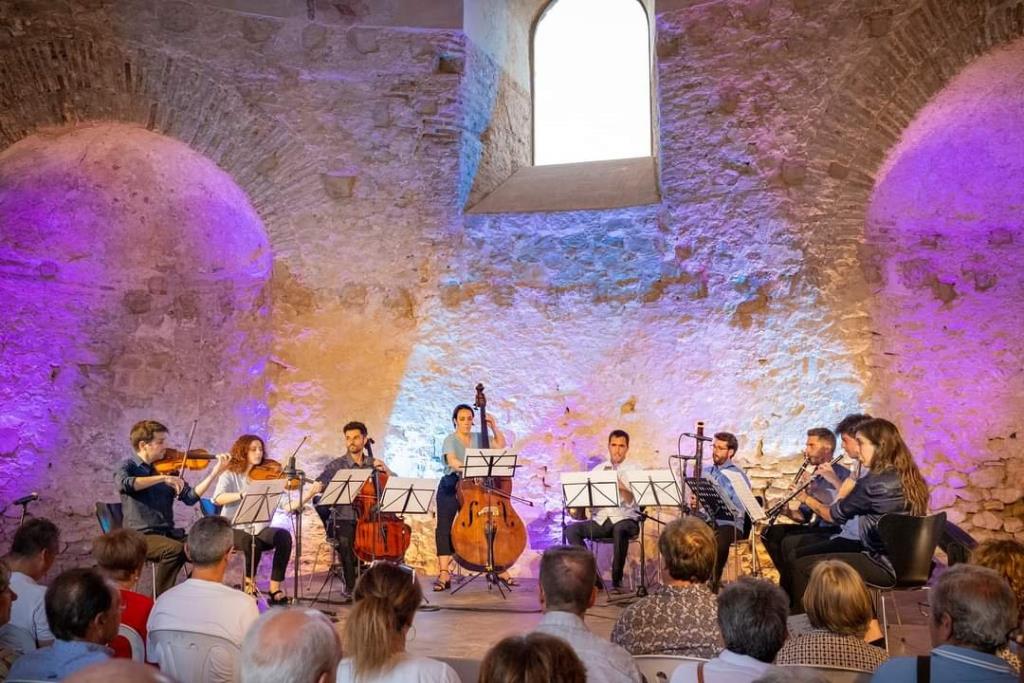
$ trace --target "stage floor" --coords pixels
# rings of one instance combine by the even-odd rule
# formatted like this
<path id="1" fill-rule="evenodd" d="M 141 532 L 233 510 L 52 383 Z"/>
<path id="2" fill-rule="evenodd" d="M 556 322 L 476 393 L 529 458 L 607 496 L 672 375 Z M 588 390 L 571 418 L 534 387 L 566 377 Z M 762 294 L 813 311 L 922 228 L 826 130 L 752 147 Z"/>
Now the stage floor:
<path id="1" fill-rule="evenodd" d="M 489 590 L 481 578 L 476 580 L 457 593 L 434 593 L 431 589 L 433 577 L 421 577 L 420 581 L 429 604 L 425 605 L 417 616 L 406 647 L 410 652 L 421 655 L 481 659 L 491 646 L 505 636 L 526 633 L 534 628 L 542 616 L 536 579 L 518 579 L 521 583 L 503 600 L 496 589 Z M 904 592 L 896 595 L 902 626 L 896 625 L 896 616 L 891 599 L 887 598 L 890 623 L 891 651 L 892 656 L 926 654 L 930 649 L 926 617 L 919 603 L 927 600 L 924 592 Z M 626 603 L 609 604 L 607 597 L 602 591 L 595 606 L 587 613 L 586 622 L 591 631 L 607 639 L 615 622 Z M 332 604 L 339 596 L 336 582 L 328 603 L 324 593 L 314 607 L 327 611 L 342 627 L 351 606 Z M 314 578 L 305 594 L 311 600 L 323 582 L 323 574 Z M 797 631 L 807 626 L 802 618 L 792 618 L 791 629 Z M 614 596 L 617 601 L 625 596 Z"/>

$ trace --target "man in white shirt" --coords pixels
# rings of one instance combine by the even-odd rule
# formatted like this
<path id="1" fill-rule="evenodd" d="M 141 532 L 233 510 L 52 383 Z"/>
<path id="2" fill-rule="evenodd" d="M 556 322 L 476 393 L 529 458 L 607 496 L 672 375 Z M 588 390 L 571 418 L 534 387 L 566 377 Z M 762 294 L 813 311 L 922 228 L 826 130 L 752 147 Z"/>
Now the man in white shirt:
<path id="1" fill-rule="evenodd" d="M 640 512 L 636 505 L 626 479 L 621 473 L 625 471 L 639 469 L 632 463 L 627 463 L 626 459 L 629 449 L 629 434 L 623 430 L 617 429 L 611 432 L 608 439 L 608 448 L 609 458 L 590 471 L 601 471 L 614 470 L 619 473 L 619 483 L 620 507 L 595 508 L 591 520 L 570 525 L 565 532 L 566 542 L 575 546 L 584 546 L 584 539 L 612 539 L 614 551 L 612 563 L 612 591 L 621 593 L 621 583 L 630 540 L 638 536 Z M 600 578 L 596 578 L 597 586 L 601 585 Z"/>
<path id="2" fill-rule="evenodd" d="M 8 630 L 18 629 L 16 637 L 12 632 L 5 635 L 4 642 L 12 644 L 17 642 L 21 651 L 30 643 L 35 647 L 43 647 L 53 643 L 54 637 L 48 625 L 44 602 L 46 586 L 39 584 L 50 570 L 59 552 L 60 538 L 59 529 L 50 521 L 43 518 L 34 518 L 27 521 L 15 534 L 6 562 L 11 570 L 10 586 L 19 599 L 13 602 Z"/>
<path id="3" fill-rule="evenodd" d="M 705 662 L 683 662 L 673 673 L 670 683 L 749 683 L 768 671 L 787 637 L 788 597 L 779 587 L 768 581 L 744 577 L 723 588 L 717 596 L 718 622 L 725 648 L 717 657 Z"/>
<path id="4" fill-rule="evenodd" d="M 257 605 L 252 597 L 223 584 L 229 558 L 233 551 L 233 535 L 230 522 L 220 515 L 198 519 L 189 531 L 185 546 L 185 552 L 194 565 L 192 576 L 159 596 L 149 616 L 147 630 L 151 639 L 155 631 L 172 630 L 212 635 L 227 639 L 240 647 L 247 631 L 259 616 Z M 154 652 L 150 650 L 151 662 Z"/>
<path id="5" fill-rule="evenodd" d="M 630 654 L 623 648 L 593 634 L 584 623 L 585 613 L 596 601 L 596 565 L 593 555 L 584 549 L 573 546 L 554 546 L 543 553 L 540 565 L 540 600 L 544 614 L 535 631 L 558 637 L 566 641 L 585 665 L 588 683 L 639 683 L 641 678 Z"/>

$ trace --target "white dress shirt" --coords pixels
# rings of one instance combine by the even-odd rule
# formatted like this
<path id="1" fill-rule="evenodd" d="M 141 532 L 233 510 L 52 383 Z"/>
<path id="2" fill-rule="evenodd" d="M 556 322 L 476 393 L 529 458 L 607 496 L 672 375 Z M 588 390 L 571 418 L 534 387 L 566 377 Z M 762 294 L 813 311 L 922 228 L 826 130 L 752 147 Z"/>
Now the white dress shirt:
<path id="1" fill-rule="evenodd" d="M 156 630 L 176 630 L 222 637 L 241 646 L 244 636 L 259 615 L 255 600 L 249 595 L 220 583 L 200 579 L 190 578 L 160 595 L 155 602 L 147 623 L 147 631 L 151 633 Z"/>
<path id="2" fill-rule="evenodd" d="M 622 503 L 620 492 L 620 507 L 614 507 L 594 508 L 592 518 L 595 523 L 602 524 L 607 520 L 611 520 L 612 524 L 628 519 L 639 519 L 639 510 L 635 503 Z M 612 464 L 610 458 L 593 468 L 591 472 L 615 470 L 618 474 L 620 484 L 628 490 L 629 482 L 621 473 L 627 471 L 638 471 L 643 469 L 631 461 L 625 460 L 616 467 Z"/>
<path id="3" fill-rule="evenodd" d="M 582 618 L 572 613 L 559 611 L 551 611 L 545 613 L 535 631 L 561 638 L 569 644 L 586 667 L 588 683 L 640 683 L 641 677 L 629 653 L 623 648 L 597 636 L 588 629 Z"/>

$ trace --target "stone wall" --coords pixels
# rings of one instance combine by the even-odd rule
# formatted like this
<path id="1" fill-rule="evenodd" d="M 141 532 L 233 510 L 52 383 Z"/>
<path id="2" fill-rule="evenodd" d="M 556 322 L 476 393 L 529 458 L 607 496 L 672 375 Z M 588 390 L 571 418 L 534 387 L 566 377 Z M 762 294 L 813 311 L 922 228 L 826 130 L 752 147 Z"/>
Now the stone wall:
<path id="1" fill-rule="evenodd" d="M 266 428 L 272 452 L 283 455 L 308 434 L 312 442 L 300 459 L 312 473 L 341 448 L 340 425 L 352 418 L 366 420 L 391 466 L 403 474 L 435 476 L 452 406 L 471 399 L 476 381 L 487 384 L 492 412 L 513 437 L 525 464 L 516 490 L 537 504 L 518 508 L 531 528 L 532 550 L 518 571 L 533 572 L 535 552 L 558 537 L 558 472 L 588 465 L 601 453 L 608 429 L 622 426 L 633 434 L 633 458 L 661 466 L 696 419 L 740 435 L 740 456 L 760 487 L 775 495 L 796 469 L 805 429 L 863 409 L 894 416 L 936 485 L 935 506 L 957 506 L 946 492 L 976 505 L 962 521 L 974 531 L 994 526 L 984 510 L 990 486 L 1012 514 L 1015 470 L 994 460 L 957 488 L 950 470 L 970 471 L 990 458 L 950 458 L 955 435 L 968 434 L 974 443 L 1012 444 L 1020 408 L 1019 347 L 1008 343 L 983 371 L 1002 405 L 1000 420 L 987 421 L 985 401 L 902 400 L 948 358 L 918 351 L 912 329 L 880 339 L 912 305 L 931 312 L 930 346 L 956 350 L 963 335 L 935 319 L 963 321 L 975 305 L 1019 307 L 1010 271 L 964 268 L 952 256 L 961 242 L 945 240 L 941 268 L 924 267 L 919 287 L 899 279 L 904 257 L 890 262 L 885 245 L 910 239 L 898 219 L 865 223 L 880 168 L 920 109 L 975 58 L 1024 34 L 1024 2 L 867 1 L 675 2 L 655 18 L 662 204 L 610 211 L 465 217 L 460 210 L 529 158 L 528 83 L 522 76 L 524 27 L 496 30 L 500 17 L 532 21 L 542 3 L 522 0 L 503 13 L 476 2 L 465 33 L 440 22 L 390 21 L 365 3 L 269 3 L 258 1 L 69 0 L 38 5 L 0 0 L 0 139 L 9 146 L 45 125 L 117 120 L 180 140 L 220 166 L 244 192 L 261 219 L 272 261 L 265 316 L 251 314 L 259 330 L 250 365 L 228 361 L 223 371 L 249 367 L 244 392 L 214 385 L 208 440 L 226 446 L 241 428 Z M 115 393 L 103 409 L 88 401 L 74 419 L 112 445 L 122 440 L 134 410 L 147 409 L 184 433 L 196 399 L 180 396 L 138 405 Z M 51 432 L 61 421 L 43 411 L 2 431 L 0 458 L 13 463 L 62 461 L 55 445 L 22 434 Z M 38 478 L 62 496 L 44 498 L 37 511 L 62 517 L 86 539 L 94 492 L 81 490 L 59 469 Z M 67 367 L 80 347 L 64 352 L 43 335 L 18 337 L 25 352 L 4 356 L 4 377 L 17 377 L 36 367 Z M 997 241 L 981 258 L 1004 259 L 1019 239 L 1019 206 L 989 204 L 1003 219 L 985 228 Z M 28 268 L 0 276 L 5 290 L 28 310 L 48 273 Z M 431 564 L 433 521 L 416 520 L 413 562 Z M 986 317 L 987 339 L 1007 340 L 1016 329 L 1013 315 Z M 170 340 L 172 366 L 194 353 L 194 338 Z M 3 468 L 5 499 L 27 488 L 19 473 Z M 47 307 L 84 308 L 70 289 Z M 319 523 L 307 523 L 307 561 L 320 539 Z M 70 382 L 56 392 L 62 401 L 80 400 L 82 389 Z M 964 292 L 994 273 L 997 284 L 968 298 Z M 113 317 L 108 334 L 123 333 L 130 310 Z M 965 382 L 965 367 L 940 375 L 944 384 Z M 202 326 L 212 332 L 235 327 L 230 319 Z M 60 250 L 53 260 L 62 270 L 74 255 Z M 952 284 L 960 299 L 936 305 Z M 101 375 L 96 393 L 119 385 Z M 215 302 L 203 300 L 201 316 L 214 315 Z M 131 367 L 124 382 L 146 384 Z M 905 353 L 897 369 L 888 353 Z"/>

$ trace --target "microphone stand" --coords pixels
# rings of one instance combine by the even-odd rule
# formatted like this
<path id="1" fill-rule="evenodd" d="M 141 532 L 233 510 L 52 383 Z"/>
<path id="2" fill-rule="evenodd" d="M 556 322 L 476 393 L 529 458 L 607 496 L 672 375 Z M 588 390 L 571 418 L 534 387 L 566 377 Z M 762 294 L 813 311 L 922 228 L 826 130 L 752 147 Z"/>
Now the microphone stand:
<path id="1" fill-rule="evenodd" d="M 18 528 L 20 528 L 24 525 L 27 514 L 27 507 L 38 498 L 32 498 L 21 503 L 15 503 L 21 505 L 22 510 L 19 523 Z"/>
<path id="2" fill-rule="evenodd" d="M 302 541 L 302 523 L 304 486 L 306 482 L 305 471 L 296 469 L 296 455 L 309 437 L 305 436 L 289 458 L 282 473 L 287 482 L 297 478 L 299 482 L 298 493 L 299 508 L 295 511 L 294 533 L 295 531 L 294 554 L 293 589 L 293 601 L 298 604 L 299 598 L 299 588 L 300 584 Z"/>

